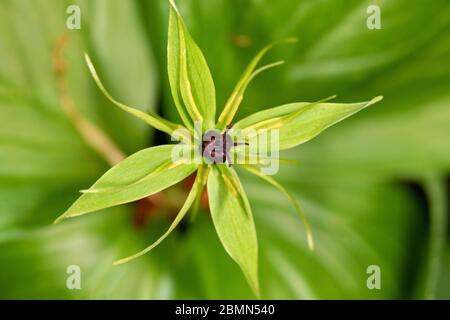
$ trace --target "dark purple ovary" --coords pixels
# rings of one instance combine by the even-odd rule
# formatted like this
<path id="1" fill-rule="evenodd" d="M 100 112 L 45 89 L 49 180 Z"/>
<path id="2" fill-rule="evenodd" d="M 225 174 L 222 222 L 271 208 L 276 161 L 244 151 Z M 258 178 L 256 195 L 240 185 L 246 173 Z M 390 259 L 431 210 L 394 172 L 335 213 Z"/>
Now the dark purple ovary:
<path id="1" fill-rule="evenodd" d="M 201 147 L 201 152 L 202 156 L 210 162 L 214 164 L 228 163 L 231 167 L 232 161 L 231 163 L 230 150 L 234 145 L 232 137 L 229 135 L 228 130 L 222 134 L 215 130 L 208 130 L 203 136 Z"/>

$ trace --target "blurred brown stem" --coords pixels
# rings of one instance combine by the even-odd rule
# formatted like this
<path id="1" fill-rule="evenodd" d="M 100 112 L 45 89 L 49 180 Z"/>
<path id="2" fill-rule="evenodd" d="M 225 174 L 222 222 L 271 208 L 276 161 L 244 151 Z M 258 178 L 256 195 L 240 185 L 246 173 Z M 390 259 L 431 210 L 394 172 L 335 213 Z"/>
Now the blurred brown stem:
<path id="1" fill-rule="evenodd" d="M 66 33 L 56 41 L 53 51 L 53 64 L 57 82 L 59 98 L 64 111 L 80 135 L 88 145 L 112 166 L 113 166 L 125 159 L 125 155 L 113 141 L 108 136 L 105 132 L 80 114 L 73 99 L 68 90 L 67 83 L 67 69 L 64 57 L 64 51 L 69 43 L 69 35 Z"/>

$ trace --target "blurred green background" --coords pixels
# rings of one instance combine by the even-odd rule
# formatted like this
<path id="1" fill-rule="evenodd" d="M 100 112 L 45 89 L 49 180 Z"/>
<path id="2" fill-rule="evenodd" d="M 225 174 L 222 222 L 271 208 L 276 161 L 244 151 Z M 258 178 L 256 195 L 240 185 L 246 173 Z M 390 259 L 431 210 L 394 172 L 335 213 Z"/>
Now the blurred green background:
<path id="1" fill-rule="evenodd" d="M 260 278 L 263 299 L 450 299 L 450 243 L 447 234 L 450 158 L 450 4 L 449 0 L 177 0 L 180 9 L 193 36 L 205 54 L 215 80 L 219 106 L 223 105 L 248 61 L 266 43 L 293 35 L 300 39 L 296 45 L 277 47 L 267 58 L 267 62 L 284 59 L 287 64 L 256 79 L 249 89 L 238 117 L 289 102 L 314 101 L 337 93 L 339 102 L 359 102 L 384 94 L 384 101 L 326 131 L 316 139 L 281 156 L 300 160 L 300 165 L 284 165 L 277 178 L 298 196 L 312 224 L 317 250 L 308 252 L 301 223 L 283 196 L 263 182 L 246 175 L 242 178 L 253 208 L 260 247 Z M 170 97 L 166 68 L 168 5 L 166 0 L 0 0 L 0 299 L 30 299 L 208 299 L 253 298 L 241 272 L 222 249 L 206 209 L 194 223 L 187 222 L 150 254 L 126 265 L 115 267 L 110 263 L 151 243 L 170 223 L 167 210 L 138 210 L 135 204 L 118 207 L 55 225 L 51 223 L 78 197 L 78 190 L 88 187 L 108 168 L 108 164 L 85 143 L 63 110 L 54 63 L 55 47 L 63 36 L 69 41 L 63 55 L 68 91 L 80 113 L 105 131 L 127 155 L 155 144 L 167 143 L 167 138 L 117 109 L 100 94 L 83 63 L 83 50 L 91 54 L 107 87 L 118 100 L 145 110 L 152 110 L 176 121 L 175 109 Z M 66 30 L 67 5 L 79 4 L 82 18 L 81 30 Z M 366 27 L 367 7 L 373 3 L 381 7 L 382 30 L 370 30 Z M 67 266 L 80 265 L 82 290 L 66 289 Z M 368 265 L 381 267 L 381 290 L 369 290 L 366 285 Z M 185 190 L 181 186 L 165 194 L 176 203 L 183 200 Z M 144 215 L 146 223 L 136 223 Z"/>

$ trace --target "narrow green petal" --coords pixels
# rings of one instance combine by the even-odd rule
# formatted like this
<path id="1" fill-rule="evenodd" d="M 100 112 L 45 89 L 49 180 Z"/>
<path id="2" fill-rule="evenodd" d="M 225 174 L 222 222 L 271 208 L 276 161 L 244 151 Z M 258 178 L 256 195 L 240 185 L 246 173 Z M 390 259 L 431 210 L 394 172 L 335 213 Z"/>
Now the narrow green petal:
<path id="1" fill-rule="evenodd" d="M 265 54 L 275 46 L 279 44 L 286 43 L 292 43 L 298 41 L 294 38 L 290 38 L 275 42 L 267 46 L 260 51 L 254 58 L 247 67 L 244 73 L 234 89 L 223 110 L 219 118 L 217 125 L 217 129 L 225 129 L 226 126 L 231 123 L 243 99 L 244 94 L 247 87 L 254 77 L 261 72 L 270 68 L 281 64 L 283 62 L 278 62 L 259 69 L 255 72 L 256 67 Z"/>
<path id="2" fill-rule="evenodd" d="M 114 99 L 111 95 L 106 89 L 101 81 L 95 68 L 89 56 L 85 52 L 85 59 L 90 72 L 94 80 L 101 91 L 111 102 L 123 110 L 132 115 L 144 121 L 153 127 L 170 135 L 177 129 L 183 129 L 184 127 L 171 122 L 153 113 L 145 113 L 135 108 L 130 107 L 123 104 Z"/>
<path id="3" fill-rule="evenodd" d="M 207 174 L 206 173 L 205 177 L 202 182 L 198 193 L 191 210 L 191 221 L 193 221 L 196 219 L 199 209 L 200 211 L 200 206 L 202 198 L 203 192 L 207 182 L 207 178 L 208 174 Z M 208 168 L 208 173 L 209 173 L 210 168 Z"/>
<path id="4" fill-rule="evenodd" d="M 242 165 L 243 168 L 261 178 L 272 185 L 285 195 L 293 204 L 303 223 L 305 228 L 308 246 L 311 251 L 315 250 L 314 249 L 314 241 L 310 225 L 305 214 L 296 198 L 285 188 L 277 181 L 271 177 L 266 175 L 262 174 L 257 167 L 249 165 Z"/>
<path id="5" fill-rule="evenodd" d="M 233 162 L 239 164 L 251 164 L 268 165 L 274 160 L 287 164 L 296 165 L 300 164 L 300 161 L 295 159 L 279 158 L 281 157 L 270 156 L 262 154 L 255 154 L 251 153 L 246 146 L 241 147 L 234 147 L 231 151 L 231 156 L 238 161 Z"/>
<path id="6" fill-rule="evenodd" d="M 209 176 L 207 185 L 211 214 L 215 228 L 220 240 L 226 251 L 230 256 L 240 267 L 254 293 L 259 297 L 258 266 L 258 248 L 256 232 L 251 209 L 246 196 L 239 179 L 233 169 L 229 168 L 225 165 L 214 165 Z"/>
<path id="7" fill-rule="evenodd" d="M 265 66 L 259 68 L 250 75 L 249 80 L 243 88 L 242 92 L 243 90 L 244 92 L 250 82 L 258 75 L 263 72 L 281 65 L 285 63 L 286 62 L 282 60 L 270 64 L 264 65 Z"/>
<path id="8" fill-rule="evenodd" d="M 158 245 L 174 230 L 184 217 L 193 203 L 202 188 L 204 182 L 207 178 L 209 170 L 209 168 L 205 169 L 201 166 L 198 171 L 195 181 L 185 202 L 176 217 L 167 231 L 156 241 L 154 243 L 143 250 L 133 255 L 126 258 L 121 259 L 113 263 L 114 265 L 118 265 L 126 263 L 140 257 L 145 254 L 149 252 Z"/>

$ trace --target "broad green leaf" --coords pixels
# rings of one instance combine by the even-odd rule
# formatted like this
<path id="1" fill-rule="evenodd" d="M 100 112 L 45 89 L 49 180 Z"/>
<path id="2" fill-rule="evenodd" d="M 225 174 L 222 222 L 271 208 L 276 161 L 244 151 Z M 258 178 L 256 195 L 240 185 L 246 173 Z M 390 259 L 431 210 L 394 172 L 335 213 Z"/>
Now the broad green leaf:
<path id="1" fill-rule="evenodd" d="M 144 113 L 138 109 L 127 106 L 121 103 L 114 99 L 111 95 L 105 88 L 101 81 L 89 56 L 85 53 L 85 57 L 88 68 L 97 85 L 104 95 L 114 104 L 123 110 L 136 117 L 146 122 L 151 126 L 168 134 L 172 135 L 175 130 L 179 129 L 183 129 L 183 127 L 179 125 L 172 123 L 156 114 L 152 113 Z"/>
<path id="2" fill-rule="evenodd" d="M 436 293 L 436 298 L 443 300 L 449 300 L 450 298 L 450 246 L 450 242 L 447 241 L 443 254 L 442 260 L 443 264 L 441 266 L 441 272 L 438 281 Z"/>
<path id="3" fill-rule="evenodd" d="M 296 198 L 302 205 L 314 231 L 315 250 L 311 252 L 305 239 L 302 223 L 298 217 L 292 214 L 291 204 L 279 195 L 279 191 L 268 185 L 258 183 L 256 179 L 246 174 L 242 179 L 254 212 L 259 235 L 262 293 L 263 297 L 276 297 L 290 299 L 393 299 L 400 297 L 411 297 L 408 287 L 412 278 L 405 278 L 405 267 L 405 257 L 414 247 L 417 255 L 421 251 L 422 237 L 426 229 L 420 203 L 414 191 L 398 185 L 352 185 L 321 180 L 305 183 L 299 170 L 283 168 L 278 179 Z M 368 265 L 379 265 L 382 271 L 382 290 L 367 290 L 367 276 Z"/>
<path id="4" fill-rule="evenodd" d="M 70 182 L 79 181 L 91 178 L 104 168 L 101 160 L 82 140 L 67 118 L 59 112 L 49 109 L 40 100 L 26 92 L 10 86 L 4 86 L 0 85 L 0 178 L 48 181 Z"/>
<path id="5" fill-rule="evenodd" d="M 197 121 L 204 120 L 203 128 L 213 128 L 215 121 L 215 112 L 216 108 L 215 87 L 209 68 L 201 50 L 192 39 L 174 2 L 170 0 L 170 7 L 169 29 L 168 46 L 168 68 L 172 94 L 181 117 L 186 125 L 192 125 L 187 116 L 188 113 L 193 121 Z"/>
<path id="6" fill-rule="evenodd" d="M 283 61 L 271 64 L 260 68 L 255 71 L 256 68 L 261 59 L 266 55 L 268 51 L 278 44 L 285 43 L 296 42 L 297 39 L 291 38 L 285 40 L 276 42 L 269 45 L 262 49 L 253 59 L 247 67 L 232 93 L 225 106 L 218 120 L 217 127 L 220 129 L 225 129 L 226 126 L 231 123 L 243 99 L 244 95 L 246 89 L 250 83 L 257 75 L 266 70 L 284 63 Z"/>
<path id="7" fill-rule="evenodd" d="M 239 265 L 256 295 L 259 296 L 258 270 L 258 251 L 257 238 L 251 210 L 247 197 L 234 170 L 230 169 L 224 165 L 217 165 L 212 167 L 208 180 L 207 186 L 211 213 L 214 225 L 218 235 L 225 249 L 234 261 Z"/>
<path id="8" fill-rule="evenodd" d="M 242 130 L 241 135 L 247 139 L 256 143 L 261 134 L 274 129 L 279 130 L 279 142 L 278 146 L 273 146 L 269 140 L 269 143 L 273 151 L 276 148 L 280 150 L 291 148 L 310 140 L 329 127 L 345 119 L 363 109 L 376 103 L 382 99 L 382 97 L 377 97 L 370 101 L 362 103 L 344 104 L 320 103 L 298 103 L 290 104 L 259 112 L 240 121 L 234 127 Z"/>
<path id="9" fill-rule="evenodd" d="M 172 163 L 171 156 L 175 145 L 163 145 L 142 150 L 129 157 L 109 170 L 66 211 L 57 221 L 67 218 L 78 216 L 95 211 L 106 208 L 138 200 L 151 195 L 167 188 L 182 180 L 194 172 L 197 168 L 195 164 L 176 163 Z"/>
<path id="10" fill-rule="evenodd" d="M 47 105 L 57 106 L 58 98 L 57 92 L 54 82 L 54 75 L 52 65 L 51 50 L 58 33 L 58 14 L 59 10 L 65 11 L 62 3 L 55 4 L 55 8 L 49 10 L 47 2 L 38 0 L 32 3 L 23 0 L 15 1 L 6 0 L 0 2 L 0 36 L 2 40 L 0 44 L 0 78 L 4 79 L 18 87 L 33 91 L 37 97 Z M 41 19 L 41 14 L 48 14 L 47 19 Z M 37 31 L 31 35 L 30 30 Z"/>
<path id="11" fill-rule="evenodd" d="M 115 258 L 133 250 L 137 250 L 145 237 L 156 235 L 163 223 L 153 219 L 153 225 L 144 236 L 137 233 L 130 217 L 134 212 L 129 208 L 122 206 L 107 209 L 103 215 L 91 215 L 83 219 L 75 219 L 63 224 L 42 227 L 38 229 L 11 229 L 0 233 L 0 245 L 2 252 L 0 259 L 0 284 L 9 290 L 0 290 L 0 299 L 160 299 L 175 298 L 175 291 L 170 259 L 163 258 L 159 252 L 130 264 L 119 267 L 111 265 Z M 75 272 L 70 266 L 80 267 L 81 275 L 81 290 L 69 290 L 67 286 L 69 276 L 68 271 Z"/>
<path id="12" fill-rule="evenodd" d="M 13 229 L 24 228 L 31 230 L 39 227 L 51 225 L 55 218 L 56 214 L 64 211 L 73 201 L 76 196 L 76 187 L 89 182 L 90 178 L 83 182 L 78 182 L 72 181 L 63 183 L 59 178 L 55 181 L 43 180 L 34 181 L 16 178 L 8 179 L 0 178 L 0 232 L 7 232 Z"/>
<path id="13" fill-rule="evenodd" d="M 153 110 L 156 105 L 157 87 L 156 89 L 157 69 L 147 41 L 147 36 L 142 33 L 142 25 L 136 17 L 139 16 L 135 3 L 124 1 L 78 0 L 73 3 L 65 1 L 36 0 L 31 3 L 26 0 L 4 0 L 0 5 L 0 78 L 26 92 L 30 92 L 35 96 L 49 109 L 62 112 L 54 67 L 55 49 L 64 37 L 68 41 L 63 53 L 66 64 L 67 85 L 70 93 L 81 114 L 106 131 L 125 152 L 131 154 L 144 147 L 148 141 L 149 128 L 138 120 L 131 117 L 124 117 L 121 111 L 113 109 L 110 104 L 94 87 L 83 57 L 83 52 L 88 51 L 100 62 L 99 69 L 104 82 L 120 100 L 141 107 L 143 111 Z M 71 33 L 66 27 L 68 5 L 78 4 L 82 10 L 81 29 Z M 122 80 L 126 78 L 127 86 Z"/>
<path id="14" fill-rule="evenodd" d="M 160 244 L 178 225 L 182 220 L 195 201 L 197 197 L 202 190 L 208 176 L 209 168 L 205 168 L 202 166 L 200 166 L 195 180 L 186 200 L 172 223 L 167 231 L 156 241 L 154 243 L 143 250 L 133 255 L 126 258 L 121 259 L 115 262 L 114 261 L 114 265 L 118 265 L 126 263 L 138 258 L 147 253 Z"/>

